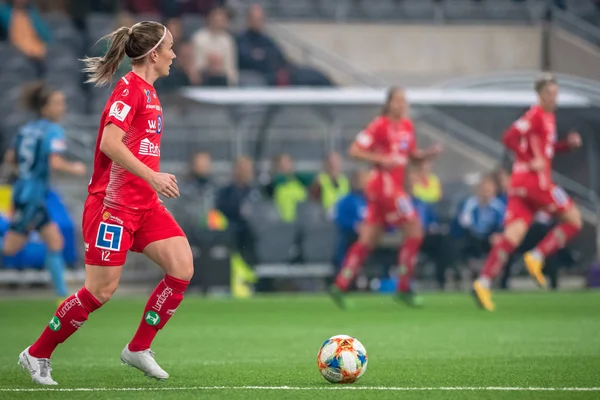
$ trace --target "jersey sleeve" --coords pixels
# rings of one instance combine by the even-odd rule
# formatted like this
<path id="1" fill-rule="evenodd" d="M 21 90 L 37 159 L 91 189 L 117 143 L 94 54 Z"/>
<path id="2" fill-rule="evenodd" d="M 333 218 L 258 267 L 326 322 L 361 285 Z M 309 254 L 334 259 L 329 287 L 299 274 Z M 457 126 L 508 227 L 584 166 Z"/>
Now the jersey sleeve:
<path id="1" fill-rule="evenodd" d="M 525 153 L 530 145 L 530 138 L 534 136 L 542 138 L 543 136 L 543 122 L 540 114 L 536 112 L 529 112 L 513 123 L 509 129 L 504 133 L 503 142 L 506 147 L 518 154 L 521 153 Z"/>
<path id="2" fill-rule="evenodd" d="M 357 135 L 355 142 L 358 146 L 364 150 L 372 150 L 377 143 L 380 139 L 381 131 L 383 127 L 383 120 L 380 118 L 376 118 L 362 131 Z"/>
<path id="3" fill-rule="evenodd" d="M 105 120 L 105 126 L 111 123 L 115 125 L 126 132 L 129 130 L 135 116 L 139 112 L 140 102 L 139 100 L 140 96 L 140 90 L 123 90 L 123 87 L 116 87 L 114 92 L 109 101 L 111 102 L 108 114 Z"/>
<path id="4" fill-rule="evenodd" d="M 64 131 L 60 126 L 54 125 L 48 132 L 48 136 L 47 140 L 48 146 L 48 150 L 50 154 L 58 154 L 63 153 L 67 150 L 66 139 Z"/>

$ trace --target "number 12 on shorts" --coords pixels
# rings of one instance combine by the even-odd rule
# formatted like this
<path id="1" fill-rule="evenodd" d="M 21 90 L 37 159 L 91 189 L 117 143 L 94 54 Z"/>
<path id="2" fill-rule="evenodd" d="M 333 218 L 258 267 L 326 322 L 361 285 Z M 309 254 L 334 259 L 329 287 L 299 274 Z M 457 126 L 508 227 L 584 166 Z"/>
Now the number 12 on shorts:
<path id="1" fill-rule="evenodd" d="M 101 222 L 99 226 L 95 247 L 104 250 L 108 250 L 102 252 L 102 259 L 106 261 L 105 257 L 105 253 L 107 253 L 106 256 L 107 258 L 111 251 L 120 251 L 121 242 L 123 234 L 123 227 L 118 225 L 110 224 L 103 222 Z"/>

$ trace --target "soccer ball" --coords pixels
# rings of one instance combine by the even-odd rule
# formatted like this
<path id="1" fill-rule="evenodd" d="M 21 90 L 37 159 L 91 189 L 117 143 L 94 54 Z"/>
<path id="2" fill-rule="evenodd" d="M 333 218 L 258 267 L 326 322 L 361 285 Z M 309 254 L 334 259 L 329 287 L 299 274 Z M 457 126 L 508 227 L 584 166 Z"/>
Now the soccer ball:
<path id="1" fill-rule="evenodd" d="M 336 335 L 326 340 L 321 347 L 318 354 L 317 360 L 319 371 L 325 379 L 332 383 L 354 383 L 364 374 L 367 368 L 367 353 L 365 347 L 355 338 L 345 335 Z"/>

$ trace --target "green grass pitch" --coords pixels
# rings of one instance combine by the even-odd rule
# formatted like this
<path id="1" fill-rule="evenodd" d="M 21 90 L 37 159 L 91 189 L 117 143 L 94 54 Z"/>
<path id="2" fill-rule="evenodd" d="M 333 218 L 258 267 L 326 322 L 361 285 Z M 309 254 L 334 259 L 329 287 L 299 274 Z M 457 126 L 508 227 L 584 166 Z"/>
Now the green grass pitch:
<path id="1" fill-rule="evenodd" d="M 135 331 L 145 300 L 141 298 L 115 298 L 93 315 L 79 332 L 57 350 L 53 357 L 53 377 L 61 385 L 50 389 L 32 384 L 28 375 L 17 366 L 18 353 L 33 341 L 54 312 L 56 302 L 49 300 L 0 300 L 0 399 L 140 399 L 144 397 L 163 399 L 310 399 L 335 396 L 346 399 L 564 399 L 600 399 L 600 292 L 579 292 L 497 294 L 497 312 L 485 313 L 477 309 L 466 294 L 433 294 L 427 297 L 426 307 L 420 310 L 408 309 L 383 296 L 357 295 L 352 297 L 354 309 L 344 312 L 337 310 L 327 297 L 279 295 L 259 297 L 248 300 L 206 299 L 188 296 L 166 328 L 160 332 L 153 346 L 158 361 L 172 376 L 167 382 L 157 382 L 146 378 L 138 371 L 119 364 L 120 351 Z M 316 354 L 322 342 L 336 333 L 356 336 L 367 348 L 369 359 L 368 370 L 358 383 L 346 386 L 328 384 L 319 374 L 316 365 Z"/>

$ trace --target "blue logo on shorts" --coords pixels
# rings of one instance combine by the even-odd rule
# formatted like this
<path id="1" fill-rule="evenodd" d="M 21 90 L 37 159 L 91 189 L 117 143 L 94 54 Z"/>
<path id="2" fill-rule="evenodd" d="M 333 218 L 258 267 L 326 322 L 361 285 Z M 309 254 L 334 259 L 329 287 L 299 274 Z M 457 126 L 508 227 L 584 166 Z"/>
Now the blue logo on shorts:
<path id="1" fill-rule="evenodd" d="M 122 226 L 101 222 L 99 228 L 96 241 L 96 247 L 100 249 L 108 250 L 113 251 L 120 251 L 120 248 L 123 230 Z"/>
<path id="2" fill-rule="evenodd" d="M 163 125 L 162 117 L 163 116 L 159 115 L 157 117 L 157 134 L 161 134 Z"/>

